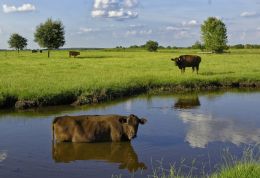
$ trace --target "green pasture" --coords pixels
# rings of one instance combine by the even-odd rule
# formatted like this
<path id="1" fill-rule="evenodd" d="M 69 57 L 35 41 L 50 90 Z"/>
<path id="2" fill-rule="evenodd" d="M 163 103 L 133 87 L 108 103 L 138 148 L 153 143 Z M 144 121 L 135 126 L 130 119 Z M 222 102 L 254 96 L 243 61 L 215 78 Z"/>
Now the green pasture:
<path id="1" fill-rule="evenodd" d="M 260 164 L 258 163 L 239 163 L 231 167 L 224 167 L 219 171 L 210 175 L 204 175 L 200 177 L 204 178 L 256 178 L 260 177 Z M 192 172 L 188 173 L 190 174 L 186 176 L 182 175 L 180 175 L 173 165 L 170 169 L 171 170 L 168 170 L 161 168 L 160 169 L 158 172 L 154 171 L 154 175 L 151 176 L 154 178 L 199 178 L 196 176 L 192 175 Z"/>
<path id="2" fill-rule="evenodd" d="M 48 106 L 48 103 L 55 104 L 54 100 L 61 100 L 65 97 L 74 99 L 78 96 L 84 96 L 93 95 L 97 93 L 106 95 L 109 94 L 117 94 L 134 91 L 140 89 L 144 89 L 156 87 L 184 85 L 182 86 L 197 85 L 209 85 L 213 83 L 220 83 L 227 84 L 237 82 L 243 82 L 247 83 L 254 82 L 260 82 L 260 49 L 245 50 L 233 50 L 229 53 L 221 54 L 197 54 L 198 51 L 182 49 L 168 50 L 161 50 L 157 52 L 149 52 L 142 50 L 135 50 L 83 50 L 78 58 L 68 58 L 68 51 L 61 50 L 57 51 L 51 51 L 51 58 L 47 58 L 47 52 L 39 53 L 31 53 L 31 51 L 21 51 L 19 54 L 15 51 L 0 51 L 0 105 L 9 98 L 15 98 L 15 100 L 34 100 L 45 101 Z M 193 73 L 191 68 L 187 68 L 185 74 L 181 74 L 179 70 L 170 59 L 185 54 L 196 54 L 202 57 L 199 74 Z"/>

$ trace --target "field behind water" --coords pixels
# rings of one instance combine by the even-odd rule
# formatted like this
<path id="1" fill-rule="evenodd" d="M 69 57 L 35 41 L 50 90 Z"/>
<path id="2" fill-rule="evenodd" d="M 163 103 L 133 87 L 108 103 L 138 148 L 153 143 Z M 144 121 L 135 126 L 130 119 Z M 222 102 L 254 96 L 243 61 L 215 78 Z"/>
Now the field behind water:
<path id="1" fill-rule="evenodd" d="M 117 93 L 129 91 L 133 89 L 154 87 L 172 85 L 180 85 L 201 84 L 206 85 L 211 83 L 254 82 L 260 82 L 260 49 L 252 50 L 232 50 L 231 53 L 219 54 L 199 54 L 202 58 L 199 75 L 193 74 L 191 68 L 187 68 L 185 74 L 181 74 L 179 70 L 170 59 L 184 54 L 197 54 L 197 51 L 187 50 L 162 50 L 158 52 L 149 52 L 142 50 L 88 50 L 80 51 L 81 55 L 76 58 L 68 58 L 68 51 L 51 51 L 51 58 L 47 59 L 47 52 L 39 53 L 32 53 L 29 51 L 23 51 L 19 53 L 12 51 L 0 51 L 0 106 L 8 98 L 15 98 L 19 100 L 45 100 L 50 103 L 55 104 L 54 100 L 61 100 L 65 97 L 73 98 L 82 95 L 92 95 L 96 92 L 113 93 Z"/>

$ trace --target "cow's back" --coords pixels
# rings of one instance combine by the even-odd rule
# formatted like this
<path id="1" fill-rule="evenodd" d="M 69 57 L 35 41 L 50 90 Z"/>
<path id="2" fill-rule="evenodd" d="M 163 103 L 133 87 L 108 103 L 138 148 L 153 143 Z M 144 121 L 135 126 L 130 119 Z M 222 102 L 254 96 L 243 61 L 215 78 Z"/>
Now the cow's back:
<path id="1" fill-rule="evenodd" d="M 184 56 L 180 56 L 181 60 L 185 62 L 187 64 L 199 64 L 201 61 L 201 57 L 200 56 L 192 55 L 182 55 Z"/>
<path id="2" fill-rule="evenodd" d="M 59 142 L 64 142 L 68 141 L 77 142 L 85 142 L 108 141 L 112 141 L 112 135 L 114 134 L 118 134 L 118 135 L 122 134 L 122 126 L 121 126 L 119 121 L 118 121 L 121 116 L 113 115 L 104 116 L 96 115 L 84 115 L 80 116 L 66 116 L 56 117 L 53 122 L 53 129 L 54 139 Z"/>

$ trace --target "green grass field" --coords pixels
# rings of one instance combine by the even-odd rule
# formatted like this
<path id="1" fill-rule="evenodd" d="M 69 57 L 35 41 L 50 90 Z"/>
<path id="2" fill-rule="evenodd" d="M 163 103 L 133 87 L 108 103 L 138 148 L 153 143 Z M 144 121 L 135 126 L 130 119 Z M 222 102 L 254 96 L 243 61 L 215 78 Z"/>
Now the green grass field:
<path id="1" fill-rule="evenodd" d="M 206 175 L 200 177 L 211 178 L 256 178 L 260 177 L 260 165 L 259 163 L 255 163 L 251 162 L 253 163 L 239 163 L 231 167 L 224 167 L 218 172 L 211 175 Z M 163 172 L 155 172 L 154 175 L 150 176 L 150 177 L 157 178 L 198 178 L 198 177 L 191 174 L 192 175 L 183 176 L 185 175 L 179 175 L 178 171 L 176 171 L 174 167 L 171 167 L 170 170 L 166 171 L 167 170 L 163 170 Z"/>
<path id="2" fill-rule="evenodd" d="M 23 51 L 19 53 L 12 51 L 0 51 L 0 107 L 9 106 L 13 105 L 16 100 L 32 100 L 47 105 L 69 104 L 77 99 L 78 96 L 82 96 L 83 100 L 95 96 L 100 98 L 109 96 L 116 97 L 123 95 L 130 95 L 140 91 L 146 91 L 151 88 L 182 86 L 186 87 L 193 86 L 203 86 L 219 84 L 228 85 L 235 82 L 244 83 L 260 83 L 260 49 L 253 50 L 235 50 L 230 53 L 220 54 L 199 54 L 202 58 L 199 75 L 193 74 L 191 68 L 187 68 L 185 74 L 181 74 L 180 70 L 169 59 L 184 54 L 197 54 L 197 51 L 187 50 L 162 50 L 156 53 L 139 50 L 123 50 L 119 51 L 113 50 L 89 50 L 81 51 L 80 57 L 76 58 L 68 58 L 68 51 L 51 51 L 51 58 L 47 59 L 47 52 L 32 54 L 31 51 Z M 92 101 L 85 101 L 87 103 Z"/>

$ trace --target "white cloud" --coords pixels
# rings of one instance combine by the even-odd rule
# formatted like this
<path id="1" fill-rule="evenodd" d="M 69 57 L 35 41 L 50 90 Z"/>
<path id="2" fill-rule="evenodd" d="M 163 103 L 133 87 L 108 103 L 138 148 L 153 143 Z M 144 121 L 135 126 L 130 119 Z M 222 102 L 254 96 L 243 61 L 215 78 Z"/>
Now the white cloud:
<path id="1" fill-rule="evenodd" d="M 137 7 L 139 3 L 138 0 L 125 0 L 124 3 L 125 7 L 130 8 Z"/>
<path id="2" fill-rule="evenodd" d="M 96 29 L 84 27 L 85 28 L 81 27 L 79 30 L 78 34 L 88 33 L 95 32 L 99 31 L 99 29 Z"/>
<path id="3" fill-rule="evenodd" d="M 141 35 L 150 35 L 154 32 L 150 29 L 146 30 L 130 30 L 126 32 L 126 36 L 130 36 Z"/>
<path id="4" fill-rule="evenodd" d="M 188 21 L 183 21 L 182 24 L 184 26 L 194 27 L 199 25 L 198 21 L 196 20 L 192 20 Z"/>
<path id="5" fill-rule="evenodd" d="M 240 34 L 240 39 L 243 40 L 245 40 L 247 35 L 248 34 L 244 31 L 245 32 L 242 32 L 241 36 Z"/>
<path id="6" fill-rule="evenodd" d="M 169 26 L 165 27 L 164 31 L 165 30 L 168 31 L 180 32 L 181 34 L 182 35 L 186 33 L 186 31 L 188 31 L 192 29 L 194 27 L 196 27 L 200 25 L 198 21 L 196 20 L 191 20 L 189 21 L 184 21 L 179 24 L 173 26 Z"/>
<path id="7" fill-rule="evenodd" d="M 260 31 L 260 27 L 257 27 L 257 30 Z"/>
<path id="8" fill-rule="evenodd" d="M 106 15 L 106 11 L 104 10 L 93 10 L 92 12 L 92 16 L 95 17 L 105 16 Z"/>
<path id="9" fill-rule="evenodd" d="M 177 39 L 181 39 L 190 38 L 192 37 L 192 34 L 186 31 L 181 31 L 176 34 L 175 35 L 176 40 Z"/>
<path id="10" fill-rule="evenodd" d="M 138 13 L 134 10 L 137 10 L 135 9 L 138 5 L 139 4 L 138 0 L 94 0 L 94 3 L 92 13 L 92 17 L 99 17 L 110 18 L 120 20 L 136 18 L 138 17 Z"/>
<path id="11" fill-rule="evenodd" d="M 172 26 L 168 26 L 164 29 L 166 29 L 166 31 L 186 31 L 191 29 L 187 27 L 182 27 Z"/>
<path id="12" fill-rule="evenodd" d="M 132 31 L 127 31 L 126 34 L 127 36 L 136 35 L 137 33 L 137 31 L 135 30 L 130 30 Z"/>
<path id="13" fill-rule="evenodd" d="M 164 34 L 169 37 L 170 36 L 174 38 L 176 40 L 190 39 L 194 39 L 197 35 L 197 33 L 193 31 L 192 27 L 186 25 L 186 26 L 181 25 L 178 25 L 174 26 L 168 26 L 163 28 L 165 29 L 162 29 L 161 34 Z"/>
<path id="14" fill-rule="evenodd" d="M 141 28 L 147 26 L 143 24 L 132 24 L 128 26 L 131 28 Z"/>
<path id="15" fill-rule="evenodd" d="M 170 31 L 177 31 L 181 29 L 179 27 L 169 26 L 165 28 L 167 29 L 165 30 Z"/>
<path id="16" fill-rule="evenodd" d="M 153 31 L 151 29 L 149 30 L 141 30 L 139 33 L 139 34 L 144 35 L 148 35 L 152 34 Z"/>
<path id="17" fill-rule="evenodd" d="M 6 13 L 21 12 L 29 12 L 37 10 L 35 9 L 37 8 L 33 5 L 28 3 L 26 4 L 24 4 L 18 7 L 12 5 L 10 6 L 5 4 L 1 7 L 3 7 L 3 12 Z"/>
<path id="18" fill-rule="evenodd" d="M 249 12 L 245 11 L 247 12 L 243 12 L 239 15 L 242 17 L 256 17 L 257 15 L 257 13 L 255 12 Z"/>
<path id="19" fill-rule="evenodd" d="M 134 18 L 138 16 L 139 15 L 135 12 L 129 11 L 125 11 L 125 10 L 121 8 L 122 9 L 116 10 L 114 10 L 108 11 L 108 17 L 111 18 Z"/>
<path id="20" fill-rule="evenodd" d="M 217 17 L 217 19 L 222 21 L 223 19 L 223 17 L 219 16 L 215 16 L 216 19 Z"/>

